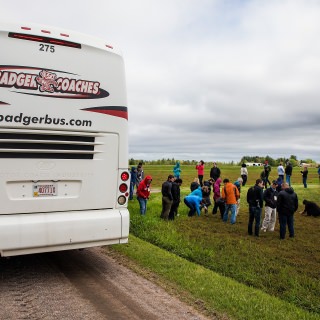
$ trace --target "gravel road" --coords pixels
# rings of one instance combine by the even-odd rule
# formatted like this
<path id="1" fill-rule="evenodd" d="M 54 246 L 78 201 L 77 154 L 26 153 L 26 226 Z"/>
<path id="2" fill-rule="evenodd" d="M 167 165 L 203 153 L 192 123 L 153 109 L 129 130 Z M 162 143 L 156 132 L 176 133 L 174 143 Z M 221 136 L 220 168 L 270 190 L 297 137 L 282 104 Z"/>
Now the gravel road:
<path id="1" fill-rule="evenodd" d="M 87 319 L 94 320 L 106 319 L 117 320 L 128 319 L 133 320 L 137 319 L 204 320 L 208 319 L 174 297 L 170 295 L 160 287 L 131 271 L 110 255 L 106 255 L 103 248 L 92 248 L 80 251 L 69 251 L 4 258 L 0 258 L 0 319 L 37 319 L 41 320 L 64 319 Z"/>

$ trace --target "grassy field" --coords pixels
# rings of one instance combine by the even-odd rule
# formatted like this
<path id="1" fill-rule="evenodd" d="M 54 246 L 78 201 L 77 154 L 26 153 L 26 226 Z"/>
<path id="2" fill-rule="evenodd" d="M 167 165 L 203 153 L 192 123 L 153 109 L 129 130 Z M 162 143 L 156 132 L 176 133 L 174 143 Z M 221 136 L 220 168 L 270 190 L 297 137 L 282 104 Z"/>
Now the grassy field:
<path id="1" fill-rule="evenodd" d="M 130 202 L 129 208 L 131 214 L 130 241 L 128 245 L 114 247 L 142 266 L 157 274 L 166 281 L 181 295 L 189 297 L 189 301 L 201 301 L 201 305 L 207 313 L 234 319 L 320 319 L 320 281 L 319 218 L 301 216 L 297 213 L 295 217 L 296 238 L 280 241 L 278 223 L 274 233 L 261 233 L 259 238 L 247 236 L 248 209 L 245 199 L 246 191 L 260 175 L 261 168 L 249 167 L 249 180 L 247 186 L 242 188 L 242 199 L 240 212 L 235 225 L 223 223 L 219 214 L 188 218 L 186 206 L 182 203 L 179 209 L 180 215 L 174 221 L 166 222 L 159 218 L 161 210 L 161 193 L 153 193 L 148 203 L 148 211 L 145 217 L 140 217 L 138 202 L 135 200 Z M 308 188 L 303 189 L 300 168 L 294 168 L 292 184 L 299 197 L 299 211 L 303 209 L 302 199 L 314 200 L 319 203 L 320 187 L 316 168 L 309 169 Z M 152 189 L 159 190 L 162 183 L 172 171 L 172 166 L 144 166 L 144 172 L 153 176 Z M 189 191 L 190 182 L 197 176 L 194 166 L 182 166 L 182 194 L 186 195 Z M 238 166 L 220 166 L 222 177 L 235 181 L 241 171 Z M 276 168 L 272 168 L 271 179 L 276 178 Z M 208 178 L 209 171 L 207 167 L 205 178 Z"/>

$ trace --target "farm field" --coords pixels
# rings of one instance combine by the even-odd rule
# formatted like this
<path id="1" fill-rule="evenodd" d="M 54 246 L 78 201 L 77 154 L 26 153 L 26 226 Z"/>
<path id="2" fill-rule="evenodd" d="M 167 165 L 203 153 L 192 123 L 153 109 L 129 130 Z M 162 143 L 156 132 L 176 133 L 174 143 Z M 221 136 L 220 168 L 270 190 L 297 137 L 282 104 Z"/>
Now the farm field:
<path id="1" fill-rule="evenodd" d="M 277 222 L 275 232 L 260 233 L 259 238 L 247 235 L 248 209 L 245 199 L 247 190 L 260 175 L 261 167 L 248 167 L 249 177 L 247 185 L 241 189 L 241 208 L 235 226 L 221 221 L 220 214 L 212 215 L 209 206 L 209 213 L 206 217 L 202 212 L 200 217 L 187 217 L 188 210 L 182 201 L 179 210 L 179 216 L 173 221 L 167 222 L 160 220 L 161 204 L 161 185 L 172 172 L 172 166 L 150 166 L 144 165 L 145 175 L 151 175 L 153 179 L 151 190 L 158 191 L 152 193 L 148 205 L 147 215 L 143 218 L 139 212 L 139 206 L 136 200 L 131 201 L 129 206 L 131 217 L 130 233 L 132 238 L 127 246 L 120 246 L 116 249 L 139 261 L 147 264 L 142 256 L 137 257 L 137 242 L 140 251 L 143 252 L 143 243 L 153 245 L 163 250 L 163 257 L 168 253 L 201 267 L 207 272 L 211 272 L 212 279 L 218 275 L 222 298 L 218 298 L 219 290 L 214 299 L 209 289 L 207 295 L 200 288 L 206 285 L 199 280 L 190 287 L 190 279 L 186 276 L 184 281 L 174 276 L 175 271 L 171 271 L 170 276 L 165 273 L 166 266 L 147 266 L 151 271 L 170 279 L 170 283 L 187 292 L 195 299 L 200 298 L 207 312 L 214 310 L 223 315 L 236 319 L 320 319 L 320 281 L 319 218 L 301 216 L 297 211 L 295 215 L 295 231 L 296 235 L 294 239 L 279 240 L 279 227 Z M 299 211 L 303 210 L 302 200 L 307 199 L 320 203 L 320 187 L 316 168 L 309 168 L 308 189 L 303 189 L 300 168 L 295 167 L 292 178 L 292 185 L 299 198 Z M 188 195 L 190 184 L 197 175 L 194 166 L 182 166 L 182 196 Z M 242 297 L 265 294 L 261 302 L 250 302 L 251 298 L 244 300 L 235 299 L 233 289 L 226 289 L 230 280 L 242 286 L 240 292 Z M 221 177 L 235 181 L 240 173 L 240 166 L 219 165 L 222 172 Z M 270 180 L 277 178 L 276 168 L 272 168 Z M 283 311 L 279 311 L 277 305 L 279 301 L 284 303 Z M 206 166 L 205 179 L 209 177 L 210 168 Z M 134 248 L 135 254 L 130 252 L 130 245 Z M 212 280 L 215 286 L 220 287 Z M 288 312 L 287 307 L 293 313 Z M 268 307 L 263 305 L 269 303 Z M 256 312 L 255 308 L 261 311 Z"/>

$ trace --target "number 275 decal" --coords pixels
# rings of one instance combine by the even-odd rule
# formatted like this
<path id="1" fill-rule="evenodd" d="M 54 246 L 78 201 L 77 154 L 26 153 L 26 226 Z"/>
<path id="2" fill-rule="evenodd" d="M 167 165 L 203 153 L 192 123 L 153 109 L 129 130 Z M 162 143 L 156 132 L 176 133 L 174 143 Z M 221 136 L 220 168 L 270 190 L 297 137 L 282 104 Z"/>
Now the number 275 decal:
<path id="1" fill-rule="evenodd" d="M 48 52 L 54 53 L 55 51 L 55 47 L 54 45 L 42 44 L 43 43 L 39 44 L 39 51 Z"/>

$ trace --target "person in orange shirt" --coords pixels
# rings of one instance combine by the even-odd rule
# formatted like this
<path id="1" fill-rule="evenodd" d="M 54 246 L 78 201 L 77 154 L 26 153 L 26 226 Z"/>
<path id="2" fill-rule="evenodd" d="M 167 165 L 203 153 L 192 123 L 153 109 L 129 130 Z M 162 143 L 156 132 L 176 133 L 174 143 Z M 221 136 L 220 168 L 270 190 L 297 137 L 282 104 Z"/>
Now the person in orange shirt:
<path id="1" fill-rule="evenodd" d="M 223 221 L 226 222 L 228 221 L 228 215 L 229 209 L 231 212 L 230 223 L 235 225 L 236 220 L 237 206 L 237 202 L 240 197 L 239 191 L 237 187 L 227 179 L 223 179 L 224 186 L 222 189 L 222 198 L 225 199 L 225 211 L 223 217 Z"/>

